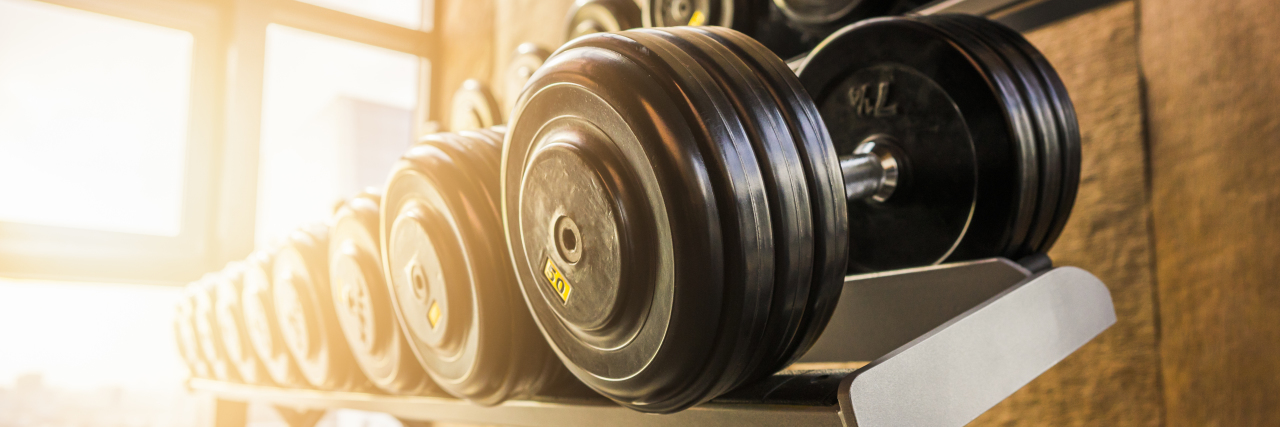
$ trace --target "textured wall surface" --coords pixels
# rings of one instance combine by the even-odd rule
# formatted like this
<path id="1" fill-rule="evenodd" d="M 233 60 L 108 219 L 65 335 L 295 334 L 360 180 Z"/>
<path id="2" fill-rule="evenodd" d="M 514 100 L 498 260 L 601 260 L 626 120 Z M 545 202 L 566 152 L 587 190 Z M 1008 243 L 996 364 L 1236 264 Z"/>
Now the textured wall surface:
<path id="1" fill-rule="evenodd" d="M 1168 422 L 1172 426 L 1280 426 L 1280 154 L 1280 25 L 1280 5 L 1272 0 L 1194 1 L 1188 0 L 1143 0 L 1140 4 L 1142 65 L 1147 79 L 1154 226 L 1162 339 L 1161 343 Z"/>
<path id="2" fill-rule="evenodd" d="M 1160 377 L 1148 201 L 1134 3 L 1122 2 L 1036 30 L 1026 36 L 1041 49 L 1060 74 L 1074 102 L 1082 135 L 1082 175 L 1078 198 L 1068 226 L 1050 253 L 1056 264 L 1077 266 L 1095 273 L 1111 290 L 1117 313 L 1117 324 L 972 424 L 977 425 L 1024 425 L 1155 426 L 1161 424 Z"/>

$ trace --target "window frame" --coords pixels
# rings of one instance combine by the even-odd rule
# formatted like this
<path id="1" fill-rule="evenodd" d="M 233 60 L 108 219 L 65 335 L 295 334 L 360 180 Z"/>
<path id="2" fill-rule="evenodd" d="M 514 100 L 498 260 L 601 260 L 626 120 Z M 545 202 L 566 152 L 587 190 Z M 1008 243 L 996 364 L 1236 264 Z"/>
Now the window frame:
<path id="1" fill-rule="evenodd" d="M 430 66 L 436 43 L 433 33 L 435 1 L 423 0 L 423 29 L 415 30 L 295 0 L 34 0 L 42 2 L 189 32 L 193 37 L 190 98 L 184 165 L 181 228 L 177 236 L 158 236 L 0 221 L 0 276 L 54 280 L 171 284 L 181 284 L 197 279 L 202 273 L 219 269 L 229 261 L 244 258 L 254 247 L 266 35 L 270 23 L 419 56 L 419 100 L 415 113 L 415 131 L 433 128 L 428 102 L 433 82 Z"/>

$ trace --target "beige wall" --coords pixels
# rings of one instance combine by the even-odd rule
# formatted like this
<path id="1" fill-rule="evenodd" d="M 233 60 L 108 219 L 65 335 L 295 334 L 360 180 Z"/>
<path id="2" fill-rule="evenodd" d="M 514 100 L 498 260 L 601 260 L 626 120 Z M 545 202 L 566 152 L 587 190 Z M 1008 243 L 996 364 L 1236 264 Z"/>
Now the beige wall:
<path id="1" fill-rule="evenodd" d="M 1146 79 L 1153 217 L 1163 368 L 1168 424 L 1178 426 L 1280 426 L 1280 25 L 1280 3 L 1270 0 L 1199 1 L 1181 0 L 1142 0 L 1139 15 L 1141 64 Z"/>

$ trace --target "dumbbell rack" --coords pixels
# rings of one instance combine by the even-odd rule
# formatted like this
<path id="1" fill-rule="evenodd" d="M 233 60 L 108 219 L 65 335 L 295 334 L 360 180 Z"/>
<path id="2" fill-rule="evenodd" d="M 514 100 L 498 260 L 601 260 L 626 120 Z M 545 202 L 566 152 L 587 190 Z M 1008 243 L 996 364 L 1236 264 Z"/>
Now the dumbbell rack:
<path id="1" fill-rule="evenodd" d="M 533 426 L 603 425 L 616 426 L 929 426 L 964 426 L 1054 365 L 1112 325 L 1116 319 L 1109 291 L 1099 279 L 1080 268 L 1050 267 L 1046 257 L 1023 265 L 999 258 L 930 267 L 848 277 L 835 314 L 822 336 L 797 366 L 817 367 L 851 361 L 873 361 L 858 369 L 786 371 L 708 403 L 671 415 L 644 414 L 620 407 L 602 398 L 587 396 L 549 396 L 532 401 L 513 401 L 494 407 L 482 407 L 456 399 L 288 389 L 192 379 L 188 386 L 215 398 L 215 427 L 245 425 L 245 401 L 316 411 L 343 408 L 387 413 L 402 420 Z M 290 422 L 297 427 L 310 427 L 318 417 L 298 417 Z"/>

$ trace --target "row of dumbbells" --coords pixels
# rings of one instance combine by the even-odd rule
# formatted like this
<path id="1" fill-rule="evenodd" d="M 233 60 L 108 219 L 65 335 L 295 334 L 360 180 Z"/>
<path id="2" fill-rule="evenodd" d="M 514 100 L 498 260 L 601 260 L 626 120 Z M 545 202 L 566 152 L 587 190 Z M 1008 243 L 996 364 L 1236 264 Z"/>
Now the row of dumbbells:
<path id="1" fill-rule="evenodd" d="M 541 341 L 524 308 L 501 239 L 497 194 L 502 128 L 431 135 L 412 147 L 396 166 L 383 198 L 381 189 L 364 191 L 337 206 L 329 223 L 300 228 L 280 244 L 253 252 L 250 257 L 189 285 L 179 306 L 175 325 L 180 351 L 194 377 L 264 385 L 414 395 L 452 395 L 491 405 L 511 397 L 525 397 L 548 381 L 572 382 L 570 376 L 537 380 L 519 359 L 537 356 L 514 353 L 495 339 L 518 332 Z M 548 366 L 559 363 L 544 354 L 535 369 L 556 372 Z M 384 203 L 403 206 L 384 212 Z"/>
<path id="2" fill-rule="evenodd" d="M 625 0 L 577 0 L 570 8 L 565 19 L 565 40 L 571 40 L 588 34 L 644 28 L 711 25 L 729 28 L 753 38 L 784 59 L 802 55 L 835 31 L 851 23 L 868 18 L 902 14 L 925 4 L 926 0 Z M 510 114 L 523 85 L 537 68 L 546 60 L 551 53 L 534 43 L 522 43 L 512 54 L 501 82 L 503 99 L 499 100 L 482 80 L 472 79 L 465 81 L 453 94 L 449 130 L 486 128 L 502 123 L 502 117 Z"/>
<path id="3" fill-rule="evenodd" d="M 696 405 L 772 374 L 795 362 L 822 335 L 847 275 L 998 256 L 1016 259 L 1046 252 L 1067 222 L 1079 179 L 1079 133 L 1069 97 L 1057 75 L 1041 54 L 1016 32 L 980 17 L 951 15 L 880 18 L 853 23 L 829 35 L 803 58 L 789 63 L 755 39 L 732 29 L 709 26 L 646 29 L 580 36 L 559 49 L 525 82 L 505 128 L 432 135 L 408 150 L 378 195 L 371 192 L 347 200 L 327 226 L 299 230 L 285 245 L 260 250 L 247 261 L 193 284 L 176 321 L 179 341 L 195 376 L 294 387 L 413 394 L 444 393 L 483 404 L 592 390 L 636 411 L 667 413 Z"/>

